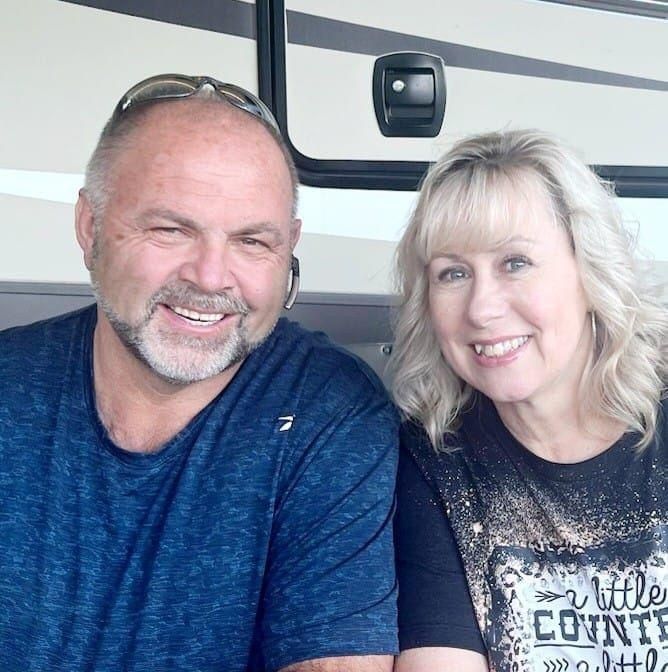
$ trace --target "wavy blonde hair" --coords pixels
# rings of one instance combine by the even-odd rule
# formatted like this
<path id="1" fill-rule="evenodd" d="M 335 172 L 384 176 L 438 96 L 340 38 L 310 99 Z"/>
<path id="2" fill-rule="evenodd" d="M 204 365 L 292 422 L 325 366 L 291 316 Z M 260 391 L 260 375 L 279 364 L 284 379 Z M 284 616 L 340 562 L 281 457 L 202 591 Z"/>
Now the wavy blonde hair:
<path id="1" fill-rule="evenodd" d="M 624 424 L 642 435 L 638 446 L 645 447 L 655 434 L 658 412 L 666 381 L 668 317 L 666 309 L 650 289 L 642 286 L 632 240 L 623 223 L 613 190 L 593 173 L 575 153 L 554 138 L 534 129 L 476 135 L 459 142 L 430 169 L 423 183 L 417 204 L 397 249 L 395 274 L 401 299 L 395 322 L 395 341 L 389 372 L 394 399 L 405 416 L 422 424 L 436 449 L 442 448 L 444 434 L 455 431 L 459 416 L 474 390 L 456 375 L 441 354 L 429 314 L 427 265 L 433 257 L 447 249 L 453 240 L 471 245 L 493 241 L 495 222 L 503 222 L 521 185 L 538 180 L 548 195 L 555 218 L 568 234 L 595 325 L 595 337 L 589 365 L 580 386 L 580 401 L 586 412 L 595 411 Z"/>

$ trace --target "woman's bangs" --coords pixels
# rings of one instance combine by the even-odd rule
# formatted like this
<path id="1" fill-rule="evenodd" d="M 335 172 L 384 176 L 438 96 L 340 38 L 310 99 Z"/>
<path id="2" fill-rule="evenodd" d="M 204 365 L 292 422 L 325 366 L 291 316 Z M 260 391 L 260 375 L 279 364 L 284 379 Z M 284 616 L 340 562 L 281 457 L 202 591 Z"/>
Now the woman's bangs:
<path id="1" fill-rule="evenodd" d="M 426 212 L 423 230 L 424 236 L 422 248 L 425 264 L 433 258 L 454 251 L 477 251 L 491 248 L 513 235 L 519 225 L 518 204 L 526 199 L 523 188 L 501 171 L 466 170 L 459 173 L 447 180 L 439 189 L 439 193 L 432 198 L 431 205 Z"/>

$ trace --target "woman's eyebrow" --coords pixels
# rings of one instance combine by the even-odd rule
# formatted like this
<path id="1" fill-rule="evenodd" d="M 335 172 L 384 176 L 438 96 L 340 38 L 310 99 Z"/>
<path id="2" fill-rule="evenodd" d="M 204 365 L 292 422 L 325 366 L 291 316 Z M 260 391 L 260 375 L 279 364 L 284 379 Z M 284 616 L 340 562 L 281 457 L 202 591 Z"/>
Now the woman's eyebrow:
<path id="1" fill-rule="evenodd" d="M 536 242 L 534 239 L 528 238 L 524 236 L 518 235 L 514 235 L 516 236 L 511 236 L 500 241 L 491 248 L 496 250 L 506 246 L 519 243 L 532 245 Z"/>
<path id="2" fill-rule="evenodd" d="M 504 238 L 497 242 L 492 244 L 488 249 L 493 252 L 501 249 L 507 246 L 515 244 L 520 244 L 531 245 L 535 244 L 536 240 L 520 235 L 515 235 Z M 465 261 L 466 257 L 462 255 L 452 252 L 438 252 L 431 257 L 431 260 L 444 259 L 455 261 Z"/>

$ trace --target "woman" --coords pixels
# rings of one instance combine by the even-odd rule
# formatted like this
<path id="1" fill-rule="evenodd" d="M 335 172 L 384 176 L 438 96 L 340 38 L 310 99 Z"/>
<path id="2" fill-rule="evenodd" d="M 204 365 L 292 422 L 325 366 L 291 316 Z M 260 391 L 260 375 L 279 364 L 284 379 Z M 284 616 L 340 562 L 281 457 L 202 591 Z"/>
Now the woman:
<path id="1" fill-rule="evenodd" d="M 397 256 L 402 296 L 392 366 L 394 397 L 405 415 L 396 530 L 400 596 L 400 654 L 395 669 L 399 672 L 510 670 L 541 671 L 668 670 L 668 508 L 665 403 L 667 315 L 664 307 L 639 287 L 646 269 L 637 266 L 613 196 L 572 152 L 550 137 L 530 130 L 476 136 L 459 143 L 430 170 Z"/>

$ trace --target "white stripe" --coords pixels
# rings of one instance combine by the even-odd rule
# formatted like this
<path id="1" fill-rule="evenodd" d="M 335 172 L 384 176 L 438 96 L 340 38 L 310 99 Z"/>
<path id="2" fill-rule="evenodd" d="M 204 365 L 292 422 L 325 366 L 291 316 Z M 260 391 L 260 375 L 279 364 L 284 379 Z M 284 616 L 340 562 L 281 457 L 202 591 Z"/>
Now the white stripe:
<path id="1" fill-rule="evenodd" d="M 83 183 L 84 178 L 82 174 L 48 172 L 24 170 L 0 169 L 0 194 L 25 197 L 71 204 L 76 202 L 79 190 Z"/>

